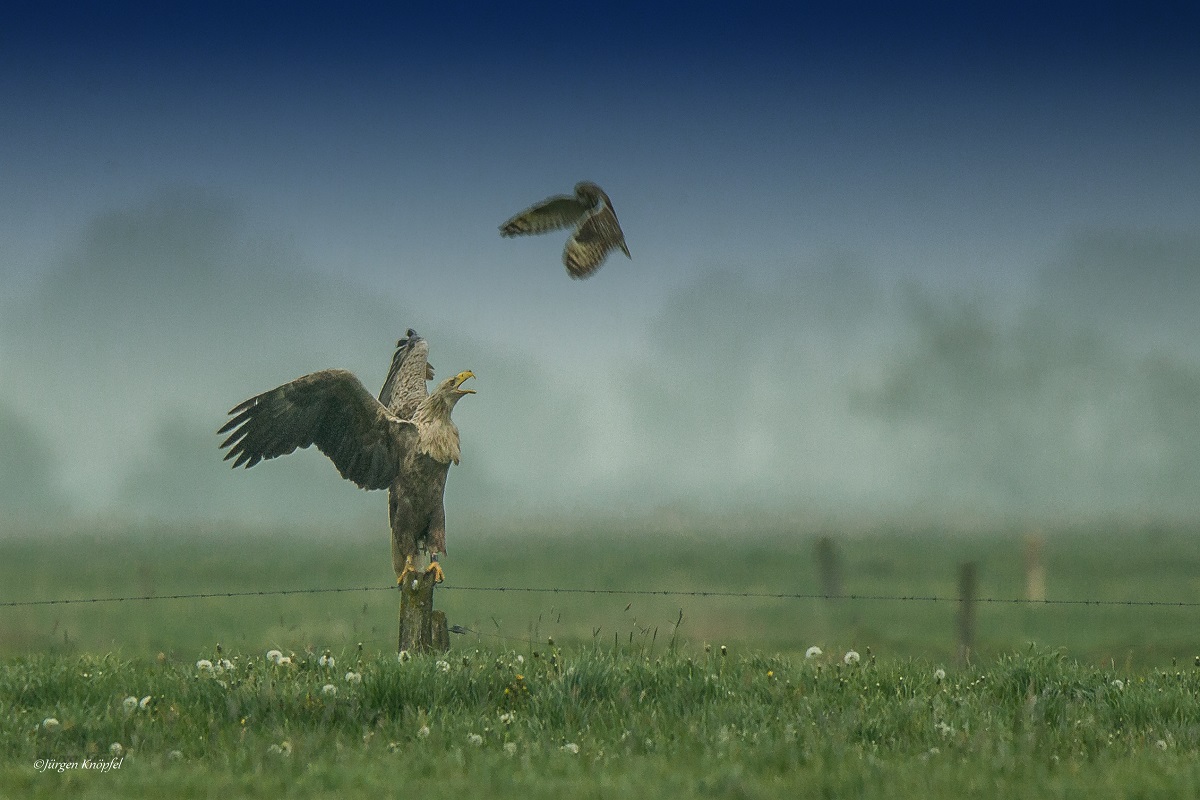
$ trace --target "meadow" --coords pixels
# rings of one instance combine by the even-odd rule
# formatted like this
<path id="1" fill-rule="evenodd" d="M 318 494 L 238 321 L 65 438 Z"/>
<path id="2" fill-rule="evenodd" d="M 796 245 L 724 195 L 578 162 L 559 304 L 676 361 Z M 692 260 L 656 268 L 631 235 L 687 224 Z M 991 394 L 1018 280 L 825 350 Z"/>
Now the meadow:
<path id="1" fill-rule="evenodd" d="M 1200 792 L 1200 608 L 1200 539 L 1187 527 L 1113 526 L 1044 531 L 1048 599 L 1117 601 L 1110 605 L 982 603 L 971 659 L 959 660 L 955 634 L 957 565 L 978 564 L 980 597 L 1017 600 L 1025 591 L 1021 530 L 871 529 L 793 533 L 780 527 L 726 535 L 654 526 L 498 532 L 455 540 L 436 602 L 460 629 L 448 654 L 396 658 L 396 603 L 385 534 L 218 530 L 204 527 L 116 526 L 58 532 L 17 531 L 0 542 L 0 602 L 326 588 L 350 591 L 0 607 L 0 796 L 185 797 L 410 795 L 524 797 L 843 797 L 1197 796 Z M 814 549 L 820 535 L 830 535 L 842 562 L 843 592 L 858 599 L 525 592 L 521 587 L 819 595 Z M 1150 600 L 1186 605 L 1129 605 Z"/>

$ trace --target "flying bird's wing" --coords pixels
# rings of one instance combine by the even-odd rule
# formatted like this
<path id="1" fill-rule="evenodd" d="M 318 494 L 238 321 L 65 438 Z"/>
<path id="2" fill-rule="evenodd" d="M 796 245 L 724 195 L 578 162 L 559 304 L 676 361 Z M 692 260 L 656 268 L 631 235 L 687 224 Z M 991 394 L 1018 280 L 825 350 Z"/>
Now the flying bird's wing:
<path id="1" fill-rule="evenodd" d="M 529 234 L 538 234 L 554 230 L 566 228 L 576 224 L 591 208 L 575 196 L 557 195 L 534 205 L 510 219 L 500 226 L 501 235 L 506 237 Z"/>
<path id="2" fill-rule="evenodd" d="M 342 476 L 365 489 L 388 488 L 400 473 L 404 449 L 416 436 L 415 424 L 395 417 L 373 397 L 353 374 L 344 370 L 325 370 L 307 375 L 243 402 L 229 412 L 232 417 L 217 433 L 232 433 L 220 446 L 229 450 L 224 459 L 234 459 L 233 466 L 252 467 L 261 460 L 274 458 L 314 444 L 332 461 Z M 402 428 L 411 428 L 413 439 L 406 435 Z"/>
<path id="3" fill-rule="evenodd" d="M 570 276 L 574 279 L 583 279 L 588 277 L 598 269 L 612 250 L 619 247 L 626 256 L 630 257 L 619 222 L 609 202 L 601 202 L 595 211 L 582 220 L 566 243 L 563 253 L 563 262 Z"/>
<path id="4" fill-rule="evenodd" d="M 405 338 L 398 340 L 387 377 L 379 395 L 379 401 L 390 413 L 402 419 L 411 419 L 416 407 L 429 393 L 425 382 L 434 378 L 434 369 L 428 362 L 428 343 L 412 329 L 408 330 Z"/>

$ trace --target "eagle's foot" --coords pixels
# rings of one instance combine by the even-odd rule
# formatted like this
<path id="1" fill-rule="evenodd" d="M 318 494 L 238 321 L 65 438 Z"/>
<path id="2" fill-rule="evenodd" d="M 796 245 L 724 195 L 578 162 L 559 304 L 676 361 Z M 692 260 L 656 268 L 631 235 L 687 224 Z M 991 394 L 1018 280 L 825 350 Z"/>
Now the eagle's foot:
<path id="1" fill-rule="evenodd" d="M 429 565 L 426 570 L 426 573 L 433 573 L 434 577 L 435 583 L 440 583 L 444 582 L 444 572 L 438 561 L 436 556 L 431 556 L 431 560 Z"/>
<path id="2" fill-rule="evenodd" d="M 413 558 L 410 554 L 406 559 L 404 567 L 397 577 L 397 585 L 400 586 L 404 584 L 406 579 L 419 577 L 419 574 L 414 565 Z"/>

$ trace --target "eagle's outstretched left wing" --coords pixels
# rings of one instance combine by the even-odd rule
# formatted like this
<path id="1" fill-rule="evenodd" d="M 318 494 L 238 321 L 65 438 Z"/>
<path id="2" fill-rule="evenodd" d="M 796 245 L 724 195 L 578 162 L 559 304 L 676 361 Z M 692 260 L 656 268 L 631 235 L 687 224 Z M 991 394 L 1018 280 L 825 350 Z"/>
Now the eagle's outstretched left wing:
<path id="1" fill-rule="evenodd" d="M 366 489 L 388 488 L 400 474 L 404 451 L 416 444 L 416 425 L 391 414 L 349 371 L 334 369 L 309 374 L 245 401 L 229 411 L 232 417 L 217 433 L 231 433 L 220 446 L 229 450 L 224 459 L 234 459 L 233 466 L 252 467 L 262 460 L 275 458 L 314 444 L 330 459 L 343 477 Z"/>

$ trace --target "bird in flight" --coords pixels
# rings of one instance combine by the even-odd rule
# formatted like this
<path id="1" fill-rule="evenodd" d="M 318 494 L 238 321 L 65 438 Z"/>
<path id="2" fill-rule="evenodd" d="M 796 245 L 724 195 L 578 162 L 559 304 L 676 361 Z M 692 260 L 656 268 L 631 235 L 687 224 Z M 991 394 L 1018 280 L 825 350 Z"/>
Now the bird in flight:
<path id="1" fill-rule="evenodd" d="M 589 277 L 600 267 L 613 249 L 619 248 L 627 257 L 631 258 L 622 230 L 609 197 L 597 184 L 585 181 L 575 185 L 573 195 L 557 195 L 546 199 L 521 212 L 500 226 L 501 235 L 506 237 L 541 233 L 573 226 L 574 230 L 566 243 L 563 253 L 563 262 L 571 278 L 582 279 Z"/>

